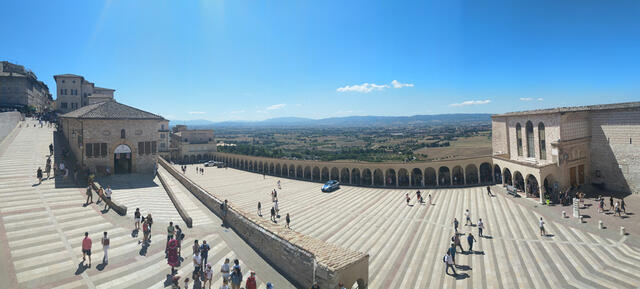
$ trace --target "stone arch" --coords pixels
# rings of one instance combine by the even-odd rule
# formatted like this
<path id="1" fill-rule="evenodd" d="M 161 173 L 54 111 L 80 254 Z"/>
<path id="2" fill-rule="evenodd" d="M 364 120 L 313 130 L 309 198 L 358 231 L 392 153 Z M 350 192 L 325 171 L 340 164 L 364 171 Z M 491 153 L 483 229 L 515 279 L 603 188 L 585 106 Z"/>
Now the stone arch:
<path id="1" fill-rule="evenodd" d="M 257 166 L 258 168 L 258 163 L 259 162 L 255 161 L 253 163 L 253 171 L 257 171 L 258 170 Z"/>
<path id="2" fill-rule="evenodd" d="M 544 178 L 542 188 L 540 189 L 542 189 L 544 193 L 548 194 L 552 192 L 555 192 L 555 188 L 557 185 L 555 177 L 551 174 L 549 174 Z"/>
<path id="3" fill-rule="evenodd" d="M 412 186 L 419 187 L 423 187 L 424 185 L 423 173 L 422 173 L 421 169 L 417 168 L 413 168 L 411 172 L 411 180 L 410 182 Z"/>
<path id="4" fill-rule="evenodd" d="M 279 175 L 278 176 L 282 174 L 281 168 L 281 164 L 279 163 L 278 162 L 275 166 L 275 175 Z"/>
<path id="5" fill-rule="evenodd" d="M 528 174 L 526 178 L 525 191 L 528 197 L 540 197 L 540 193 L 539 186 L 538 182 L 535 176 L 531 174 Z"/>
<path id="6" fill-rule="evenodd" d="M 410 186 L 410 179 L 409 174 L 406 169 L 402 168 L 398 170 L 398 185 L 403 187 Z"/>
<path id="7" fill-rule="evenodd" d="M 328 181 L 330 177 L 329 173 L 329 169 L 327 167 L 323 167 L 321 171 L 321 181 L 324 182 Z"/>
<path id="8" fill-rule="evenodd" d="M 424 182 L 425 186 L 432 186 L 434 187 L 438 185 L 438 180 L 436 172 L 434 168 L 430 167 L 429 167 L 425 169 L 425 178 Z"/>
<path id="9" fill-rule="evenodd" d="M 311 170 L 310 166 L 306 166 L 304 169 L 304 179 L 307 180 L 312 180 L 312 177 Z"/>
<path id="10" fill-rule="evenodd" d="M 503 173 L 504 183 L 508 185 L 513 186 L 512 174 L 508 168 L 505 168 Z"/>
<path id="11" fill-rule="evenodd" d="M 464 172 L 462 167 L 460 166 L 455 166 L 452 171 L 452 179 L 453 185 L 463 185 L 465 184 L 464 177 Z"/>
<path id="12" fill-rule="evenodd" d="M 523 191 L 525 190 L 525 186 L 524 179 L 522 175 L 519 171 L 515 171 L 514 173 L 514 177 L 513 179 L 514 185 L 516 188 L 517 189 Z"/>
<path id="13" fill-rule="evenodd" d="M 275 173 L 275 167 L 273 163 L 269 163 L 269 173 L 270 175 L 274 175 Z"/>
<path id="14" fill-rule="evenodd" d="M 192 163 L 196 163 L 196 155 L 191 155 L 190 158 L 190 162 Z"/>
<path id="15" fill-rule="evenodd" d="M 296 168 L 296 178 L 303 179 L 304 174 L 303 173 L 303 167 L 300 165 L 299 164 Z"/>
<path id="16" fill-rule="evenodd" d="M 361 185 L 371 186 L 373 183 L 373 178 L 372 173 L 370 169 L 367 168 L 362 171 Z"/>
<path id="17" fill-rule="evenodd" d="M 340 176 L 338 168 L 334 167 L 333 167 L 330 172 L 330 179 L 333 180 L 338 180 Z"/>
<path id="18" fill-rule="evenodd" d="M 438 173 L 438 185 L 441 186 L 450 186 L 451 184 L 451 176 L 449 168 L 445 166 L 443 166 L 439 168 Z"/>
<path id="19" fill-rule="evenodd" d="M 343 183 L 351 184 L 350 175 L 349 169 L 347 168 L 342 168 L 340 172 L 340 182 Z"/>
<path id="20" fill-rule="evenodd" d="M 258 164 L 258 172 L 262 173 L 263 171 L 264 166 L 262 161 L 261 160 Z"/>
<path id="21" fill-rule="evenodd" d="M 396 186 L 397 184 L 396 171 L 393 169 L 390 168 L 386 170 L 385 175 L 385 186 Z"/>
<path id="22" fill-rule="evenodd" d="M 351 171 L 351 183 L 357 185 L 362 185 L 361 180 L 360 172 L 358 168 L 353 168 Z M 369 182 L 367 185 L 368 185 L 371 183 Z"/>
<path id="23" fill-rule="evenodd" d="M 189 163 L 189 156 L 185 155 L 183 157 L 183 162 L 185 163 Z"/>
<path id="24" fill-rule="evenodd" d="M 493 172 L 494 179 L 496 184 L 502 184 L 503 182 L 502 176 L 502 172 L 500 166 L 496 164 L 494 167 Z"/>
<path id="25" fill-rule="evenodd" d="M 465 176 L 466 184 L 469 185 L 473 185 L 478 184 L 478 172 L 477 168 L 475 164 L 470 164 L 465 167 Z"/>
<path id="26" fill-rule="evenodd" d="M 287 164 L 283 164 L 282 167 L 282 176 L 289 176 L 288 173 L 289 172 Z"/>
<path id="27" fill-rule="evenodd" d="M 373 180 L 374 186 L 384 186 L 384 182 L 385 182 L 383 173 L 381 169 L 375 169 L 373 173 Z"/>
<path id="28" fill-rule="evenodd" d="M 486 162 L 480 165 L 480 183 L 483 184 L 488 184 L 492 183 L 492 169 L 491 164 L 490 164 Z"/>
<path id="29" fill-rule="evenodd" d="M 313 168 L 312 175 L 312 180 L 315 181 L 320 181 L 321 179 L 320 174 L 320 170 L 317 166 Z"/>
<path id="30" fill-rule="evenodd" d="M 291 178 L 295 178 L 296 177 L 295 172 L 296 174 L 296 169 L 294 164 L 291 164 L 288 166 L 289 170 L 287 176 Z"/>

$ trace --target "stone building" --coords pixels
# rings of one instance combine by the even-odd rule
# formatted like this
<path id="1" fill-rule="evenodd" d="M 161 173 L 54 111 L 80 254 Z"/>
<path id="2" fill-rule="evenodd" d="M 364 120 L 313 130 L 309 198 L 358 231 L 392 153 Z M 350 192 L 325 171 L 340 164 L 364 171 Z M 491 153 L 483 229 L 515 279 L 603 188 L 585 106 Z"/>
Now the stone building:
<path id="1" fill-rule="evenodd" d="M 146 173 L 153 172 L 156 162 L 157 155 L 168 152 L 169 137 L 168 120 L 158 115 L 147 112 L 113 101 L 107 101 L 89 105 L 60 116 L 60 122 L 63 134 L 68 143 L 70 148 L 78 163 L 102 174 L 107 173 Z"/>
<path id="2" fill-rule="evenodd" d="M 640 187 L 640 177 L 637 173 L 640 169 L 640 102 L 622 103 L 558 108 L 506 113 L 492 116 L 492 140 L 494 176 L 498 182 L 502 181 L 523 191 L 529 196 L 538 197 L 540 191 L 556 191 L 585 184 L 592 184 L 607 190 L 626 192 L 637 192 Z"/>
<path id="3" fill-rule="evenodd" d="M 71 74 L 62 74 L 60 75 L 55 75 L 57 96 L 56 101 L 56 111 L 63 113 L 67 113 L 82 107 L 104 101 L 114 100 L 114 89 L 103 88 L 95 86 L 95 84 L 86 80 L 82 76 Z"/>
<path id="4" fill-rule="evenodd" d="M 20 108 L 32 106 L 38 112 L 48 111 L 52 109 L 53 100 L 47 85 L 37 79 L 36 75 L 32 72 L 28 70 L 23 66 L 14 64 L 6 61 L 0 61 L 0 107 L 9 108 Z"/>
<path id="5" fill-rule="evenodd" d="M 183 125 L 178 125 L 173 128 L 170 141 L 171 153 L 171 159 L 176 162 L 187 163 L 193 163 L 213 159 L 213 154 L 217 151 L 217 147 L 213 130 L 187 130 L 187 127 Z"/>

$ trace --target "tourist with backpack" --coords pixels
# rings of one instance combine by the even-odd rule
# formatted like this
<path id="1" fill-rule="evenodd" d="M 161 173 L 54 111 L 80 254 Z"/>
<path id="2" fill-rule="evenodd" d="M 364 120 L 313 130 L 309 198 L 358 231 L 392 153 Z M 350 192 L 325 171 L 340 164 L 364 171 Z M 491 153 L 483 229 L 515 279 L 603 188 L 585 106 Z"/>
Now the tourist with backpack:
<path id="1" fill-rule="evenodd" d="M 171 268 L 171 275 L 173 275 L 175 270 L 175 267 L 179 267 L 180 265 L 180 261 L 178 255 L 178 241 L 174 239 L 170 239 L 168 243 L 167 248 L 167 262 L 168 264 Z"/>
<path id="2" fill-rule="evenodd" d="M 443 260 L 446 266 L 446 273 L 448 276 L 450 267 L 453 272 L 453 276 L 455 276 L 457 275 L 454 264 L 453 257 L 448 251 L 447 253 L 444 257 Z"/>

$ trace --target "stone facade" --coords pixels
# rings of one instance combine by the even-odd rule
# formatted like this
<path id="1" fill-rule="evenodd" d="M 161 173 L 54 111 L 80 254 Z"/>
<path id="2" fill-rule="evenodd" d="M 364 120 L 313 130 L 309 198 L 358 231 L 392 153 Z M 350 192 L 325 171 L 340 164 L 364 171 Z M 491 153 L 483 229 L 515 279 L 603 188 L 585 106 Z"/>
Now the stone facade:
<path id="1" fill-rule="evenodd" d="M 217 145 L 215 139 L 213 130 L 187 130 L 186 126 L 181 126 L 177 128 L 174 127 L 174 131 L 171 135 L 171 141 L 170 145 L 171 149 L 171 158 L 174 162 L 189 163 L 193 163 L 212 159 L 213 155 L 217 150 Z"/>
<path id="2" fill-rule="evenodd" d="M 114 89 L 103 88 L 95 86 L 92 82 L 86 80 L 83 76 L 71 74 L 63 74 L 55 76 L 57 96 L 56 101 L 56 110 L 60 113 L 67 113 L 82 107 L 104 101 L 110 101 L 114 100 Z"/>
<path id="3" fill-rule="evenodd" d="M 5 107 L 21 107 L 30 106 L 35 108 L 37 112 L 48 111 L 52 109 L 53 100 L 48 88 L 42 81 L 39 81 L 34 73 L 24 68 L 24 66 L 13 64 L 3 60 L 0 64 L 0 106 Z"/>
<path id="4" fill-rule="evenodd" d="M 498 129 L 497 133 L 493 133 L 492 139 L 494 159 L 494 173 L 500 173 L 499 181 L 515 186 L 529 195 L 539 196 L 538 187 L 545 191 L 556 191 L 584 184 L 603 185 L 606 189 L 627 192 L 637 192 L 640 184 L 640 179 L 633 171 L 640 168 L 640 162 L 637 157 L 640 153 L 637 145 L 633 145 L 633 137 L 640 137 L 640 102 L 626 103 L 518 112 L 492 116 L 493 127 Z M 501 131 L 506 121 L 507 133 Z M 505 145 L 509 150 L 504 150 Z"/>

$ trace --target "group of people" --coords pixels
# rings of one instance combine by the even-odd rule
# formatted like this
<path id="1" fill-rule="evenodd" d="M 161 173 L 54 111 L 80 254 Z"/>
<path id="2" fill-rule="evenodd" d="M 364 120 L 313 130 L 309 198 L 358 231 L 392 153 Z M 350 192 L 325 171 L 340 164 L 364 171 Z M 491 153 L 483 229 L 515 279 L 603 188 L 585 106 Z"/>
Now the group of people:
<path id="1" fill-rule="evenodd" d="M 142 229 L 143 235 L 143 239 L 138 241 L 138 244 L 142 244 L 144 246 L 148 246 L 151 241 L 151 230 L 153 223 L 153 218 L 151 214 L 152 213 L 148 213 L 146 217 L 142 216 L 139 208 L 136 208 L 134 215 L 134 235 L 137 235 L 140 229 Z"/>
<path id="2" fill-rule="evenodd" d="M 277 223 L 277 219 L 280 218 L 278 200 L 278 194 L 276 189 L 271 190 L 271 197 L 273 205 L 272 206 L 270 210 L 270 220 L 275 223 Z M 286 225 L 285 223 L 285 228 L 289 228 L 290 230 L 290 225 L 291 219 L 289 213 L 287 213 L 285 217 Z M 262 217 L 262 205 L 260 201 L 258 201 L 257 210 L 257 212 L 258 216 Z M 281 186 L 280 181 L 278 180 L 278 187 L 280 190 Z"/>
<path id="3" fill-rule="evenodd" d="M 426 202 L 424 200 L 422 194 L 419 190 L 416 193 L 416 199 L 418 203 L 418 204 L 422 204 Z M 410 204 L 411 199 L 408 192 L 405 195 L 405 200 L 407 205 L 409 206 Z M 428 194 L 427 199 L 427 205 L 431 206 L 432 204 L 432 198 L 431 194 Z"/>
<path id="4" fill-rule="evenodd" d="M 620 217 L 622 217 L 621 213 L 625 213 L 626 216 L 626 204 L 624 198 L 622 198 L 618 201 L 613 202 L 615 201 L 614 200 L 613 196 L 610 196 L 609 201 L 609 206 L 608 211 L 613 213 L 614 217 L 616 215 Z M 596 200 L 598 203 L 598 212 L 604 214 L 605 212 L 605 198 L 601 196 L 599 196 Z"/>
<path id="5" fill-rule="evenodd" d="M 87 267 L 91 267 L 92 240 L 89 236 L 89 232 L 85 232 L 84 235 L 85 236 L 82 241 L 82 245 L 81 245 L 83 257 L 82 259 L 82 263 L 86 262 L 87 257 L 89 260 Z M 103 264 L 108 264 L 108 250 L 110 246 L 110 240 L 106 231 L 105 230 L 101 239 L 101 243 L 103 248 L 104 255 L 103 253 Z"/>

